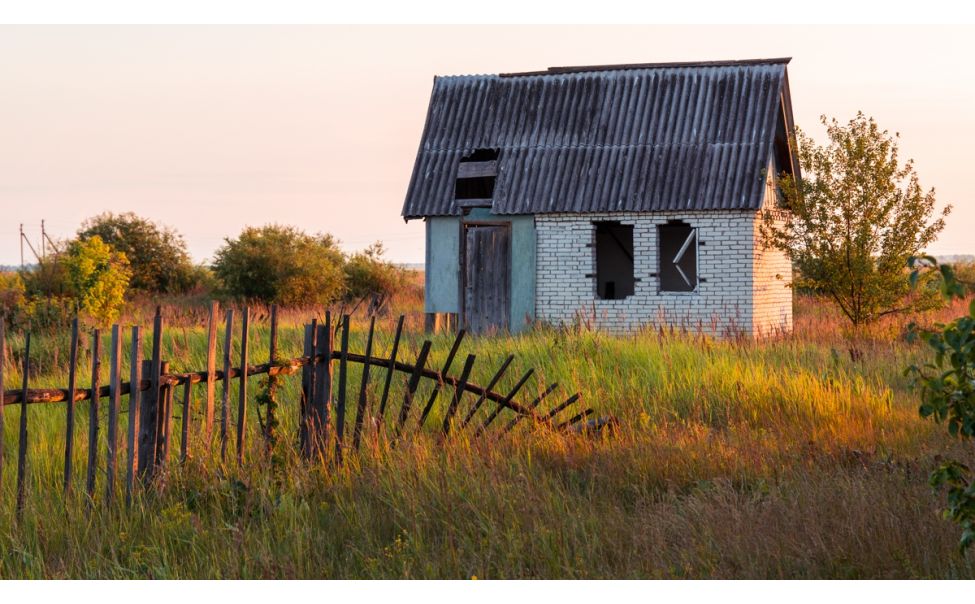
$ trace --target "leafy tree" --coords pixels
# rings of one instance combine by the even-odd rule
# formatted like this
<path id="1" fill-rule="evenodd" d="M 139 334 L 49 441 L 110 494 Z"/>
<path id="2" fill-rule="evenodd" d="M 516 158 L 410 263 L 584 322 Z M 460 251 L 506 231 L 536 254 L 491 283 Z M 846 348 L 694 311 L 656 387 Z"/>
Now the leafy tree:
<path id="1" fill-rule="evenodd" d="M 131 269 L 125 254 L 114 250 L 97 235 L 84 240 L 80 239 L 71 242 L 60 260 L 66 270 L 72 293 L 78 301 L 79 307 L 96 321 L 103 324 L 109 323 L 118 317 L 130 279 Z"/>
<path id="2" fill-rule="evenodd" d="M 810 288 L 831 297 L 855 328 L 889 314 L 919 309 L 938 301 L 923 289 L 911 291 L 904 273 L 908 259 L 930 244 L 944 227 L 944 218 L 950 210 L 950 205 L 935 216 L 935 190 L 923 191 L 911 159 L 901 164 L 898 157 L 897 136 L 880 129 L 874 120 L 859 113 L 848 124 L 842 125 L 835 119 L 820 118 L 827 129 L 829 144 L 821 146 L 799 131 L 794 146 L 804 175 L 799 179 L 784 175 L 779 182 L 788 212 L 767 212 L 761 229 L 769 244 L 788 253 L 798 272 L 795 286 Z"/>
<path id="3" fill-rule="evenodd" d="M 905 374 L 912 377 L 921 394 L 920 416 L 946 423 L 950 436 L 972 443 L 975 438 L 975 299 L 971 299 L 968 313 L 947 324 L 937 324 L 931 328 L 922 328 L 913 323 L 910 328 L 911 337 L 920 337 L 934 352 L 934 360 L 921 366 L 913 365 L 906 370 Z M 963 551 L 975 543 L 975 479 L 970 468 L 958 461 L 949 459 L 941 464 L 931 475 L 930 482 L 934 488 L 947 488 L 948 506 L 944 513 L 945 517 L 958 523 L 963 528 L 959 546 Z M 948 265 L 938 265 L 934 258 L 925 257 L 911 260 L 911 282 L 915 283 L 926 273 L 940 278 L 941 294 L 948 299 L 963 297 L 967 294 L 965 284 L 958 280 L 952 267 Z"/>
<path id="4" fill-rule="evenodd" d="M 348 297 L 356 300 L 369 297 L 371 301 L 371 311 L 377 311 L 383 307 L 391 295 L 402 288 L 408 280 L 408 276 L 405 270 L 383 259 L 385 250 L 381 242 L 376 242 L 361 252 L 355 253 L 350 257 L 345 265 L 345 271 Z"/>
<path id="5" fill-rule="evenodd" d="M 132 268 L 131 287 L 136 290 L 153 293 L 182 293 L 193 287 L 195 271 L 182 236 L 170 227 L 163 226 L 129 212 L 120 214 L 105 213 L 86 220 L 77 234 L 79 239 L 86 240 L 96 236 L 127 258 Z"/>
<path id="6" fill-rule="evenodd" d="M 228 294 L 236 298 L 290 306 L 332 303 L 345 293 L 344 257 L 333 237 L 326 234 L 310 235 L 293 227 L 277 225 L 268 225 L 260 228 L 246 227 L 236 239 L 225 239 L 225 244 L 216 252 L 213 270 Z"/>

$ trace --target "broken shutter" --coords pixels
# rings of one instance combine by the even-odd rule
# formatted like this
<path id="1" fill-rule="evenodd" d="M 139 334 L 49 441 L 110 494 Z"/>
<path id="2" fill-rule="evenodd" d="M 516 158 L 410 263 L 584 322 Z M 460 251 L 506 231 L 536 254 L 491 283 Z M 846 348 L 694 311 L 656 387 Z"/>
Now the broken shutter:
<path id="1" fill-rule="evenodd" d="M 697 257 L 698 251 L 697 230 L 684 222 L 676 222 L 658 226 L 660 257 L 660 290 L 668 292 L 690 292 L 696 290 L 698 283 L 697 265 L 698 261 Z"/>

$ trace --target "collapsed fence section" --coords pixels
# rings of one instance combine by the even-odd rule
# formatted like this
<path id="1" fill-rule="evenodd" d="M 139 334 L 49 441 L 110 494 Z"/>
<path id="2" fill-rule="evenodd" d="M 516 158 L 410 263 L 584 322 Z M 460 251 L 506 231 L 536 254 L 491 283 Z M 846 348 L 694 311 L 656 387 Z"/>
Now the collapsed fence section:
<path id="1" fill-rule="evenodd" d="M 577 393 L 543 413 L 537 409 L 557 387 L 555 383 L 526 405 L 516 399 L 534 371 L 530 368 L 508 393 L 494 391 L 515 357 L 509 354 L 484 388 L 470 380 L 476 357 L 469 353 L 458 376 L 450 373 L 466 333 L 458 330 L 441 369 L 428 367 L 432 342 L 424 340 L 413 363 L 399 359 L 404 318 L 400 315 L 387 357 L 374 355 L 375 317 L 371 318 L 363 353 L 349 350 L 350 316 L 344 315 L 334 326 L 331 312 L 305 326 L 302 357 L 279 359 L 277 308 L 271 307 L 267 362 L 250 365 L 250 309 L 241 310 L 238 365 L 233 365 L 235 310 L 227 309 L 222 319 L 225 325 L 221 369 L 217 369 L 219 309 L 215 302 L 210 306 L 205 370 L 173 374 L 162 354 L 164 320 L 160 307 L 153 318 L 150 359 L 142 359 L 142 328 L 132 327 L 128 353 L 129 369 L 128 382 L 122 376 L 123 334 L 121 326 L 113 325 L 108 355 L 100 354 L 101 333 L 92 332 L 90 388 L 78 388 L 77 365 L 81 332 L 77 319 L 72 324 L 67 388 L 30 389 L 30 334 L 25 334 L 21 388 L 4 391 L 6 334 L 0 321 L 0 427 L 5 405 L 21 405 L 17 471 L 17 512 L 22 513 L 25 494 L 29 404 L 65 403 L 64 477 L 62 485 L 66 496 L 72 489 L 76 403 L 88 401 L 89 426 L 85 494 L 93 501 L 99 465 L 101 399 L 106 399 L 105 502 L 113 503 L 119 466 L 120 440 L 124 441 L 125 502 L 130 503 L 137 485 L 151 483 L 172 456 L 176 395 L 179 388 L 180 463 L 189 458 L 194 409 L 193 387 L 202 383 L 201 443 L 225 462 L 232 433 L 238 467 L 245 462 L 249 378 L 260 375 L 268 377 L 262 405 L 257 408 L 259 431 L 268 451 L 280 440 L 277 391 L 281 377 L 301 372 L 301 392 L 294 406 L 298 418 L 297 445 L 302 457 L 311 463 L 341 463 L 348 453 L 358 451 L 368 428 L 379 438 L 394 440 L 422 431 L 443 390 L 452 392 L 441 404 L 443 419 L 438 429 L 443 441 L 456 432 L 468 432 L 481 439 L 503 413 L 513 417 L 494 431 L 495 436 L 506 434 L 524 420 L 559 430 L 568 429 L 594 412 L 588 408 L 561 422 L 556 418 L 581 400 Z M 368 391 L 370 380 L 381 376 L 383 387 L 377 408 L 370 413 Z M 404 376 L 398 412 L 392 412 L 395 375 Z M 415 400 L 422 380 L 434 381 L 424 404 Z M 354 404 L 351 440 L 345 435 L 347 405 Z M 361 365 L 359 384 L 349 384 L 350 364 Z M 103 355 L 109 363 L 109 384 L 99 383 Z M 0 429 L 0 487 L 3 479 L 4 440 Z M 473 421 L 485 404 L 493 408 L 478 425 Z M 124 402 L 128 422 L 121 433 L 118 428 Z M 222 383 L 217 431 L 217 383 Z M 231 384 L 237 380 L 237 401 L 231 401 Z M 231 405 L 237 402 L 235 425 L 231 425 Z M 467 407 L 465 393 L 477 398 Z"/>

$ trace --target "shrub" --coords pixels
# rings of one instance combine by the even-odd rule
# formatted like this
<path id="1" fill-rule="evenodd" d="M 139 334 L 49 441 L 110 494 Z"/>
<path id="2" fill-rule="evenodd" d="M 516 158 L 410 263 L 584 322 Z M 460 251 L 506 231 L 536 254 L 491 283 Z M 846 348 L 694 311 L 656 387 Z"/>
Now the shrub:
<path id="1" fill-rule="evenodd" d="M 73 295 L 77 300 L 80 308 L 97 322 L 106 324 L 117 318 L 130 280 L 131 270 L 125 254 L 114 250 L 96 235 L 86 240 L 77 240 L 70 243 L 61 261 L 66 271 Z"/>
<path id="2" fill-rule="evenodd" d="M 332 236 L 327 234 L 309 235 L 296 228 L 278 225 L 268 225 L 263 227 L 248 227 L 235 239 L 225 239 L 225 244 L 216 252 L 213 270 L 222 283 L 224 292 L 233 298 L 292 306 L 315 304 L 328 304 L 340 298 L 345 293 L 344 257 Z"/>
<path id="3" fill-rule="evenodd" d="M 136 290 L 153 293 L 183 293 L 194 287 L 194 266 L 187 251 L 185 242 L 180 234 L 172 228 L 158 224 L 129 212 L 121 214 L 105 213 L 86 220 L 77 234 L 79 239 L 86 240 L 96 236 L 126 257 L 132 269 L 131 287 Z"/>
<path id="4" fill-rule="evenodd" d="M 10 327 L 17 323 L 24 311 L 25 295 L 25 286 L 20 274 L 13 272 L 0 272 L 0 314 L 8 327 Z"/>

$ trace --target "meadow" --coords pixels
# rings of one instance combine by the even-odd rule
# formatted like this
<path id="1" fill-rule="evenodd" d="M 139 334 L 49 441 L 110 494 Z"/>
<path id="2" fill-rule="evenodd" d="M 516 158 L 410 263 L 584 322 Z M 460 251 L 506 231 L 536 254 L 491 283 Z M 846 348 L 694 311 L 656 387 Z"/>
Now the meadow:
<path id="1" fill-rule="evenodd" d="M 474 438 L 469 431 L 442 442 L 433 430 L 390 446 L 370 431 L 362 451 L 337 468 L 301 462 L 293 449 L 300 378 L 285 377 L 281 398 L 282 441 L 271 458 L 264 453 L 253 417 L 245 467 L 222 463 L 198 433 L 187 464 L 172 463 L 155 487 L 138 494 L 131 509 L 104 506 L 104 475 L 100 475 L 94 502 L 83 495 L 88 403 L 78 403 L 74 489 L 66 502 L 60 490 L 64 440 L 64 404 L 30 405 L 30 456 L 27 507 L 19 524 L 13 513 L 19 407 L 7 406 L 4 426 L 7 448 L 0 491 L 0 578 L 974 578 L 975 561 L 957 552 L 958 528 L 939 516 L 944 499 L 927 485 L 927 475 L 944 453 L 974 462 L 972 451 L 948 439 L 944 428 L 918 417 L 916 397 L 902 371 L 926 352 L 904 338 L 906 318 L 890 319 L 860 335 L 856 361 L 839 317 L 820 299 L 799 297 L 794 334 L 761 341 L 722 340 L 648 330 L 624 339 L 578 329 L 541 328 L 518 336 L 468 337 L 460 351 L 478 355 L 471 380 L 484 385 L 507 354 L 517 358 L 497 390 L 506 391 L 528 367 L 537 371 L 520 399 L 527 399 L 557 380 L 560 400 L 577 390 L 598 415 L 618 418 L 618 428 L 594 434 L 565 434 L 523 426 L 501 439 Z M 175 372 L 205 368 L 205 309 L 199 305 L 166 304 L 169 329 L 163 346 Z M 35 338 L 31 387 L 63 387 L 66 382 L 67 333 Z M 415 296 L 394 301 L 394 312 L 409 316 L 401 358 L 414 359 L 423 339 L 421 303 Z M 281 356 L 300 356 L 301 326 L 315 310 L 282 313 Z M 252 329 L 251 363 L 267 361 L 267 312 L 257 309 Z M 378 319 L 376 351 L 387 354 L 395 320 L 394 314 Z M 430 365 L 441 366 L 453 336 L 436 334 Z M 352 351 L 364 349 L 366 319 L 353 319 Z M 123 322 L 148 325 L 149 305 L 134 305 Z M 962 304 L 920 317 L 929 322 L 960 315 Z M 17 362 L 22 339 L 14 333 L 7 360 Z M 374 380 L 369 398 L 374 406 L 382 381 Z M 450 397 L 441 395 L 432 426 Z M 20 384 L 17 370 L 9 370 L 7 384 Z M 358 384 L 358 366 L 351 367 L 350 384 Z M 417 398 L 424 401 L 431 384 L 424 384 Z"/>

